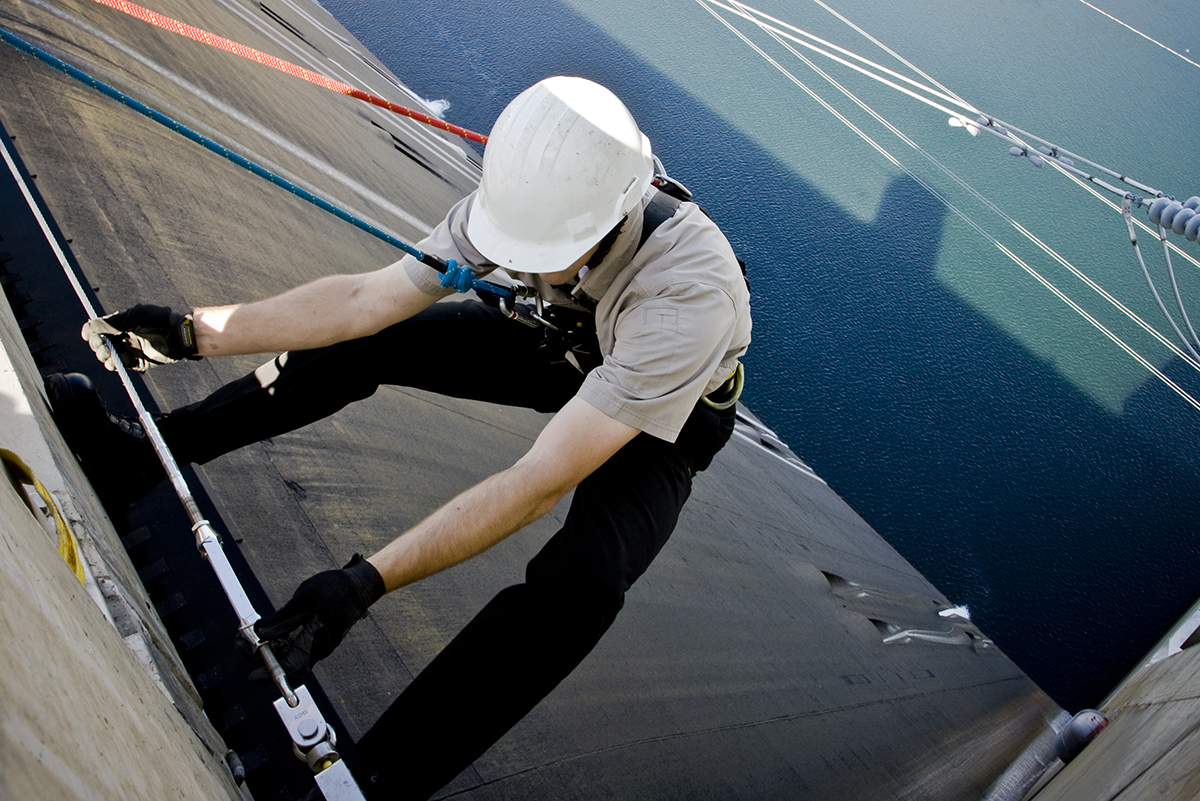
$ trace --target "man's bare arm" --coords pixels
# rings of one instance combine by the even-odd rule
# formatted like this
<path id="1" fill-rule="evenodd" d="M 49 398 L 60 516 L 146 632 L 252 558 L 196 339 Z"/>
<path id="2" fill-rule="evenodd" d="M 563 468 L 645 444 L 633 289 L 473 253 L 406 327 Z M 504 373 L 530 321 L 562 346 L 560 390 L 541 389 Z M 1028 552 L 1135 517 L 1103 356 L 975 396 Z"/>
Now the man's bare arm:
<path id="1" fill-rule="evenodd" d="M 637 429 L 604 414 L 576 396 L 555 416 L 539 436 L 530 451 L 513 466 L 467 490 L 368 559 L 382 577 L 388 592 L 472 558 L 548 512 L 554 504 L 639 433 Z"/>
<path id="2" fill-rule="evenodd" d="M 365 336 L 408 318 L 433 304 L 438 299 L 421 291 L 398 262 L 374 272 L 358 275 L 341 275 L 322 278 L 274 297 L 252 303 L 197 309 L 193 314 L 199 355 L 210 356 L 311 349 Z"/>

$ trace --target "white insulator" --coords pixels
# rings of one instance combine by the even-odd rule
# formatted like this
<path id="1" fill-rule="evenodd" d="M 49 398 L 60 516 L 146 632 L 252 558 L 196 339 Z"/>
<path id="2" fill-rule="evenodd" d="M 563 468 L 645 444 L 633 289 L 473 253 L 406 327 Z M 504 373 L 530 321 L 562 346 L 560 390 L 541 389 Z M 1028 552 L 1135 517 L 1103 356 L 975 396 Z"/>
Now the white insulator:
<path id="1" fill-rule="evenodd" d="M 994 129 L 1000 134 L 1004 136 L 1008 135 L 1008 131 L 1005 127 L 998 125 L 993 125 Z"/>
<path id="2" fill-rule="evenodd" d="M 1042 167 L 1045 163 L 1044 159 L 1038 156 L 1033 155 L 1029 155 L 1029 161 L 1036 167 Z"/>
<path id="3" fill-rule="evenodd" d="M 1050 148 L 1046 146 L 1041 146 L 1036 149 L 1046 156 L 1051 156 L 1052 152 Z"/>
<path id="4" fill-rule="evenodd" d="M 1009 151 L 1010 155 L 1017 157 L 1025 156 L 1026 152 L 1023 148 L 1016 146 L 1012 146 Z"/>
<path id="5" fill-rule="evenodd" d="M 978 116 L 977 121 L 978 125 L 985 128 L 991 126 L 991 120 L 984 116 Z"/>
<path id="6" fill-rule="evenodd" d="M 1176 234 L 1184 234 L 1186 225 L 1192 218 L 1196 216 L 1196 211 L 1191 208 L 1184 207 L 1180 211 L 1176 213 L 1172 222 L 1171 229 Z"/>
<path id="7" fill-rule="evenodd" d="M 1058 159 L 1062 164 L 1069 166 L 1074 166 L 1074 161 L 1071 159 L 1064 156 L 1059 156 Z"/>
<path id="8" fill-rule="evenodd" d="M 1189 208 L 1195 210 L 1200 210 L 1200 197 L 1196 196 L 1191 196 L 1188 200 L 1184 202 L 1184 207 Z"/>
<path id="9" fill-rule="evenodd" d="M 1163 211 L 1172 201 L 1168 198 L 1164 197 L 1160 197 L 1151 204 L 1148 215 L 1152 224 L 1159 225 L 1161 221 L 1161 216 Z"/>
<path id="10" fill-rule="evenodd" d="M 1183 204 L 1173 200 L 1163 211 L 1161 215 L 1161 224 L 1163 228 L 1171 228 L 1174 218 L 1178 212 L 1183 209 Z"/>
<path id="11" fill-rule="evenodd" d="M 1187 223 L 1184 230 L 1184 237 L 1190 241 L 1196 242 L 1200 234 L 1200 214 L 1195 214 Z"/>

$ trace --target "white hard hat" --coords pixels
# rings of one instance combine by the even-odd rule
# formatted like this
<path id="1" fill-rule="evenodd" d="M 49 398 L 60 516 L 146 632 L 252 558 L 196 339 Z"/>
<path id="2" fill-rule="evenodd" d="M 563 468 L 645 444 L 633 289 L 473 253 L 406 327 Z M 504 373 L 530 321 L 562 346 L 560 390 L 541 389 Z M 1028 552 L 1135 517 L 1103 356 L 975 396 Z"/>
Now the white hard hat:
<path id="1" fill-rule="evenodd" d="M 610 90 L 583 78 L 558 76 L 542 80 L 516 97 L 501 114 L 491 131 L 484 155 L 482 181 L 471 207 L 467 233 L 474 247 L 497 265 L 519 272 L 538 273 L 564 270 L 594 246 L 637 205 L 653 177 L 654 165 L 650 145 L 621 101 Z"/>

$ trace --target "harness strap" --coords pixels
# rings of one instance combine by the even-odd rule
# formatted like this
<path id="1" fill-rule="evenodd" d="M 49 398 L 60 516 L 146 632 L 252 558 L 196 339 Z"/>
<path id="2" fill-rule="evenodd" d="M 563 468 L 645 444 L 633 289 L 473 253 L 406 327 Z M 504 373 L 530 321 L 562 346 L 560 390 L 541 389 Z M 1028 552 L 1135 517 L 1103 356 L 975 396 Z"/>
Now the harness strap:
<path id="1" fill-rule="evenodd" d="M 639 251 L 657 228 L 668 219 L 674 216 L 683 202 L 679 199 L 674 197 L 660 190 L 647 205 L 643 214 L 643 225 L 638 247 Z"/>
<path id="2" fill-rule="evenodd" d="M 639 251 L 655 229 L 668 219 L 674 216 L 682 202 L 695 202 L 688 190 L 676 182 L 672 181 L 659 187 L 660 191 L 648 205 L 644 211 L 643 228 L 638 247 Z M 745 262 L 734 254 L 748 289 L 750 288 Z M 707 211 L 702 207 L 698 207 L 705 215 L 709 216 Z M 678 194 L 670 194 L 680 192 L 686 193 L 686 197 L 682 197 Z"/>
<path id="3" fill-rule="evenodd" d="M 639 250 L 658 227 L 676 214 L 684 199 L 673 195 L 661 189 L 644 209 L 643 227 L 638 247 Z M 740 362 L 732 375 L 716 390 L 701 399 L 706 406 L 719 411 L 732 407 L 740 398 L 744 385 L 744 367 Z M 745 276 L 745 263 L 738 259 L 744 278 Z"/>
<path id="4" fill-rule="evenodd" d="M 643 210 L 643 221 L 641 234 L 636 251 L 640 250 L 655 230 L 664 222 L 675 215 L 682 201 L 667 194 L 660 190 Z M 578 289 L 571 293 L 576 302 L 594 315 L 598 301 Z M 609 241 L 607 246 L 611 247 L 613 241 Z M 601 247 L 606 253 L 608 248 Z"/>

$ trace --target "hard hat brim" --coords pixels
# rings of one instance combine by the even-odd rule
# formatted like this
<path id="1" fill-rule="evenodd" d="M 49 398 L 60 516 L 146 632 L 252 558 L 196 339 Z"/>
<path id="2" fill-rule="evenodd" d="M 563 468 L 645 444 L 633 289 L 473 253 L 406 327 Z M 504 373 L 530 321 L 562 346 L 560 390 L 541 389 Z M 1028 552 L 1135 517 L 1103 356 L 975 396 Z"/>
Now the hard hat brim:
<path id="1" fill-rule="evenodd" d="M 492 224 L 487 213 L 480 207 L 483 202 L 481 193 L 476 192 L 468 207 L 467 234 L 472 246 L 498 267 L 514 272 L 535 274 L 556 272 L 567 268 L 594 246 L 607 234 L 609 229 L 596 230 L 577 240 L 552 242 L 529 242 L 516 240 Z"/>

